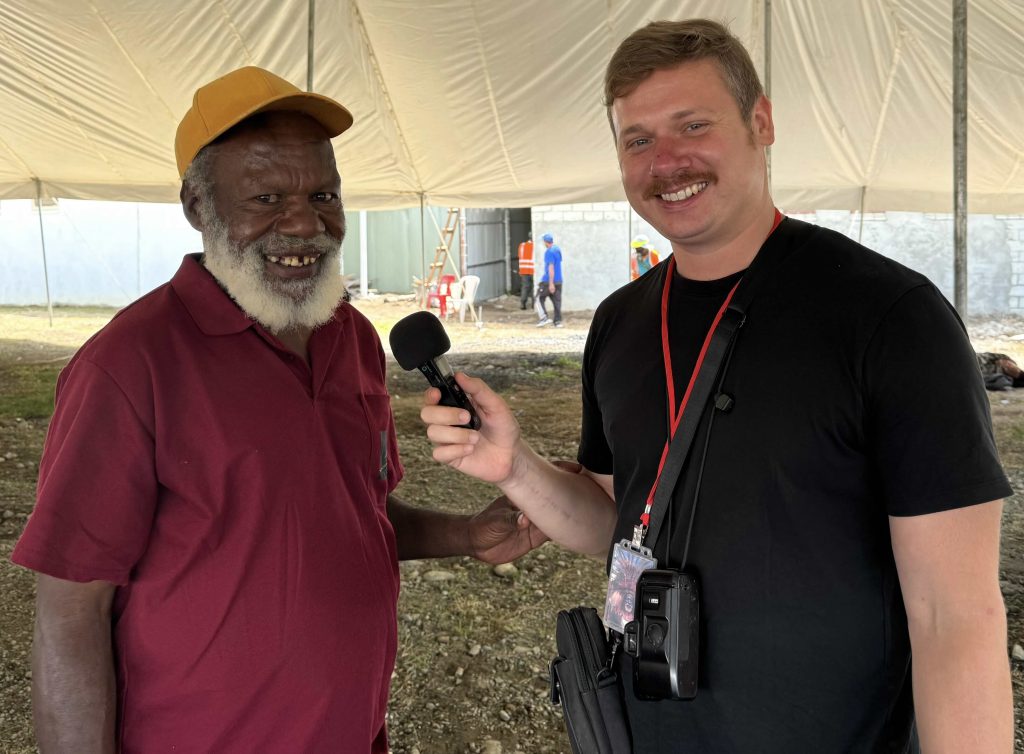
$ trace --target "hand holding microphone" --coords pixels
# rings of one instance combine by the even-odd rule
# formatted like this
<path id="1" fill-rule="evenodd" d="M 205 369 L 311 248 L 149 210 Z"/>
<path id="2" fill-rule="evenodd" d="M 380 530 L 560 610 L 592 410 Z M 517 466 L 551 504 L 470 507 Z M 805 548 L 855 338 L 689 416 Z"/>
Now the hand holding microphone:
<path id="1" fill-rule="evenodd" d="M 461 374 L 456 377 L 444 354 L 450 349 L 450 342 L 437 318 L 429 312 L 417 312 L 399 321 L 392 330 L 390 340 L 395 358 L 405 370 L 418 369 L 440 393 L 440 402 L 428 396 L 419 414 L 427 428 L 427 435 L 434 446 L 433 458 L 480 480 L 500 485 L 507 480 L 512 472 L 514 460 L 521 451 L 519 425 L 509 406 L 484 381 Z M 470 416 L 469 423 L 457 424 L 461 419 L 449 407 L 465 410 Z"/>
<path id="2" fill-rule="evenodd" d="M 440 322 L 431 312 L 421 311 L 405 317 L 396 324 L 391 331 L 389 339 L 393 354 L 402 368 L 408 371 L 416 369 L 421 371 L 430 384 L 441 391 L 440 405 L 466 409 L 470 414 L 470 422 L 461 426 L 476 430 L 480 429 L 480 419 L 470 400 L 456 381 L 453 370 L 444 354 L 450 350 L 451 342 Z"/>

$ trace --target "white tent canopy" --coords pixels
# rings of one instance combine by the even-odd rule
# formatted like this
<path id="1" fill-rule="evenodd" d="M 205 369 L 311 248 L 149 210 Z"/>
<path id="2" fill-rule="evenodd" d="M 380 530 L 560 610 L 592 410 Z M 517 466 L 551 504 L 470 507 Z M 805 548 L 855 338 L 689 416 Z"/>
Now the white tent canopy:
<path id="1" fill-rule="evenodd" d="M 340 100 L 355 114 L 356 126 L 335 141 L 347 207 L 378 208 L 420 205 L 521 206 L 622 199 L 611 138 L 601 101 L 603 70 L 617 43 L 631 31 L 652 19 L 706 16 L 728 22 L 762 66 L 764 47 L 764 0 L 430 0 L 317 0 L 315 18 L 315 90 Z M 36 197 L 38 178 L 44 196 L 174 202 L 179 186 L 173 158 L 173 134 L 196 86 L 241 65 L 263 65 L 304 88 L 307 69 L 307 0 L 0 0 L 0 198 Z M 777 139 L 772 158 L 774 192 L 779 205 L 790 210 L 823 208 L 947 212 L 952 210 L 952 28 L 950 0 L 775 0 L 772 4 L 772 90 Z M 971 212 L 1024 213 L 1024 4 L 1019 0 L 972 0 L 969 13 L 969 204 Z"/>

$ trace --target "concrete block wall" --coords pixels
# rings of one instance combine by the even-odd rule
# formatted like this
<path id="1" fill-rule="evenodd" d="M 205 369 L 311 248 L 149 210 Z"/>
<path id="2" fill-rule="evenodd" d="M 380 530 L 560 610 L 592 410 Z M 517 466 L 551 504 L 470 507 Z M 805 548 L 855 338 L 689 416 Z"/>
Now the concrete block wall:
<path id="1" fill-rule="evenodd" d="M 537 206 L 532 209 L 532 229 L 538 266 L 542 264 L 544 247 L 540 239 L 546 233 L 550 233 L 563 253 L 563 310 L 573 311 L 594 309 L 608 294 L 629 280 L 629 234 L 628 228 L 629 204 L 624 202 L 592 203 L 549 206 Z M 538 268 L 537 279 L 541 276 Z"/>
<path id="2" fill-rule="evenodd" d="M 43 210 L 51 293 L 54 303 L 123 305 L 170 278 L 185 252 L 201 250 L 200 236 L 185 223 L 179 205 L 139 205 L 115 203 L 62 201 Z M 612 291 L 629 281 L 630 238 L 640 233 L 647 234 L 663 259 L 672 249 L 666 240 L 631 210 L 625 201 L 533 207 L 532 231 L 537 243 L 543 233 L 552 232 L 564 255 L 565 310 L 592 310 Z M 867 214 L 864 218 L 845 210 L 792 215 L 836 230 L 927 275 L 950 300 L 953 296 L 953 220 L 951 215 L 895 212 Z M 968 225 L 968 314 L 1024 314 L 1024 215 L 971 215 Z M 0 205 L 0 305 L 44 304 L 46 300 L 37 214 L 32 202 L 7 200 Z M 387 244 L 391 249 L 407 247 L 415 252 L 415 267 L 401 273 L 397 286 L 401 291 L 419 268 L 420 229 L 417 210 L 404 244 Z M 353 221 L 345 246 L 346 272 L 358 274 L 358 231 Z M 378 260 L 390 269 L 397 267 L 394 258 Z M 379 232 L 371 235 L 371 249 L 379 236 Z"/>
<path id="3" fill-rule="evenodd" d="M 563 252 L 564 308 L 568 311 L 595 308 L 608 294 L 629 280 L 629 240 L 638 233 L 647 234 L 663 259 L 671 250 L 669 243 L 648 224 L 631 211 L 627 202 L 534 206 L 532 216 L 534 239 L 551 232 Z M 825 210 L 812 213 L 789 213 L 794 217 L 836 230 L 889 257 L 928 276 L 950 301 L 953 297 L 953 218 L 951 214 L 898 212 L 872 213 L 864 216 L 844 210 Z M 968 313 L 981 315 L 1024 314 L 1024 215 L 970 215 L 968 223 Z"/>
<path id="4" fill-rule="evenodd" d="M 1011 264 L 1011 278 L 1009 290 L 1009 312 L 1024 314 L 1024 217 L 1016 216 L 997 216 L 1007 224 L 1007 242 Z"/>
<path id="5" fill-rule="evenodd" d="M 899 212 L 871 213 L 864 216 L 863 228 L 858 214 L 845 211 L 820 211 L 791 215 L 836 230 L 893 259 L 926 275 L 951 302 L 954 297 L 954 252 L 953 243 L 954 223 L 952 214 Z M 967 305 L 968 313 L 977 315 L 1024 314 L 1024 239 L 1020 233 L 1024 228 L 1024 215 L 970 215 L 968 219 L 968 278 Z"/>

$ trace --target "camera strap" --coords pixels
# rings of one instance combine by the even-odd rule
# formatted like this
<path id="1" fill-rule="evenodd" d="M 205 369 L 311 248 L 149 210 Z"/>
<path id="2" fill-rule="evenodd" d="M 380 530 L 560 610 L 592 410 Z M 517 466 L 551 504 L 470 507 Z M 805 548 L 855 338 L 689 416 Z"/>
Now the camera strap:
<path id="1" fill-rule="evenodd" d="M 645 544 L 653 550 L 702 417 L 712 395 L 716 409 L 727 411 L 731 408 L 732 398 L 721 393 L 721 387 L 740 330 L 746 321 L 747 312 L 758 286 L 776 261 L 790 250 L 788 226 L 782 226 L 783 216 L 776 210 L 775 222 L 768 237 L 740 280 L 727 295 L 706 336 L 688 385 L 677 411 L 674 405 L 674 382 L 667 378 L 671 422 L 670 437 L 663 451 L 657 477 L 638 525 L 634 527 L 633 546 L 639 548 Z M 714 413 L 710 416 L 698 472 L 697 485 L 689 510 L 684 512 L 680 520 L 687 521 L 686 543 L 681 564 L 685 565 Z M 667 332 L 669 290 L 676 270 L 674 255 L 668 263 L 662 302 L 663 357 L 666 363 L 666 370 L 670 375 L 671 363 Z"/>

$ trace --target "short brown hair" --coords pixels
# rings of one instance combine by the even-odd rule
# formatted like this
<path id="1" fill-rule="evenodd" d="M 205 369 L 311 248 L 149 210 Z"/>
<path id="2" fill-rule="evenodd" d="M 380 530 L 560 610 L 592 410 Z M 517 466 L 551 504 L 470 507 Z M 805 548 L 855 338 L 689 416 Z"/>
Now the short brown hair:
<path id="1" fill-rule="evenodd" d="M 723 24 L 707 19 L 693 19 L 684 21 L 656 21 L 636 30 L 620 44 L 608 64 L 605 77 L 604 102 L 611 123 L 611 107 L 614 100 L 628 95 L 655 71 L 673 67 L 688 62 L 710 59 L 716 63 L 726 85 L 737 104 L 744 121 L 749 121 L 755 104 L 764 91 L 755 67 L 745 47 Z"/>

